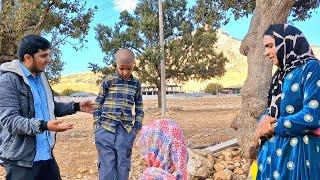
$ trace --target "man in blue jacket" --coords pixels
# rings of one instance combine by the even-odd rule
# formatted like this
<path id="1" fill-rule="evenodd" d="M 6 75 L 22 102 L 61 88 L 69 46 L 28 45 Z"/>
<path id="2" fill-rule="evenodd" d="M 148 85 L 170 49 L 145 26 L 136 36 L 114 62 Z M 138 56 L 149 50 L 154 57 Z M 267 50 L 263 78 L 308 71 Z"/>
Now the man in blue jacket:
<path id="1" fill-rule="evenodd" d="M 51 88 L 44 73 L 45 69 L 51 60 L 50 55 L 51 43 L 43 37 L 36 35 L 29 35 L 22 38 L 19 44 L 18 52 L 19 60 L 15 60 L 5 63 L 0 66 L 0 158 L 3 162 L 6 172 L 6 180 L 57 180 L 61 179 L 59 169 L 52 153 L 55 142 L 55 133 L 72 129 L 73 125 L 55 119 L 57 117 L 73 114 L 77 111 L 92 112 L 92 105 L 91 101 L 85 101 L 78 103 L 73 102 L 67 103 L 55 102 L 53 96 Z"/>

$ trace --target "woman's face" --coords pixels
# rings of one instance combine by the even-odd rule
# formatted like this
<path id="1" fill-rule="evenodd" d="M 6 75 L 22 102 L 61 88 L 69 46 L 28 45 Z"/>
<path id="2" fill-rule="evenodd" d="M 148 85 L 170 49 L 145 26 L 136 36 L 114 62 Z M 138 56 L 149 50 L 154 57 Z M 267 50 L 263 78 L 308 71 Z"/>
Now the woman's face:
<path id="1" fill-rule="evenodd" d="M 274 65 L 279 66 L 279 62 L 277 57 L 276 52 L 275 40 L 272 36 L 268 35 L 264 35 L 263 40 L 264 50 L 264 54 Z"/>

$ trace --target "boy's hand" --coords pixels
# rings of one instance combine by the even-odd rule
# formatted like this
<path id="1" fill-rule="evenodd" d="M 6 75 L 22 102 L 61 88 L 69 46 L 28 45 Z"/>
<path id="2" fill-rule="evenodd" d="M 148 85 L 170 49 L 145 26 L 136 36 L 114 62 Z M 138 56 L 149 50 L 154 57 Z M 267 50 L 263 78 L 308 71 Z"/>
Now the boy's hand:
<path id="1" fill-rule="evenodd" d="M 93 102 L 89 100 L 85 100 L 87 101 L 83 101 L 79 103 L 81 113 L 82 112 L 91 113 L 92 115 L 93 103 Z"/>
<path id="2" fill-rule="evenodd" d="M 73 128 L 73 124 L 65 123 L 64 124 L 62 120 L 50 120 L 49 122 L 48 120 L 47 126 L 48 130 L 58 132 L 62 132 Z"/>
<path id="3" fill-rule="evenodd" d="M 135 123 L 133 127 L 134 128 L 132 128 L 135 133 L 139 133 L 138 132 L 142 127 L 142 123 L 139 121 L 135 121 Z"/>

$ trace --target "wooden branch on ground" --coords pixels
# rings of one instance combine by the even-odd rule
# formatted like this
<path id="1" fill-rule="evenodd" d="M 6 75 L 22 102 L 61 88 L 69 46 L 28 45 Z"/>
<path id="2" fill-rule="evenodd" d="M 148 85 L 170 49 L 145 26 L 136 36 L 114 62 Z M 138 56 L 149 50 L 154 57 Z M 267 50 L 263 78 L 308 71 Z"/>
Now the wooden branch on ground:
<path id="1" fill-rule="evenodd" d="M 205 150 L 212 151 L 210 152 L 215 153 L 221 151 L 230 147 L 239 145 L 237 139 L 233 139 L 217 144 L 216 145 L 205 148 L 203 149 Z"/>

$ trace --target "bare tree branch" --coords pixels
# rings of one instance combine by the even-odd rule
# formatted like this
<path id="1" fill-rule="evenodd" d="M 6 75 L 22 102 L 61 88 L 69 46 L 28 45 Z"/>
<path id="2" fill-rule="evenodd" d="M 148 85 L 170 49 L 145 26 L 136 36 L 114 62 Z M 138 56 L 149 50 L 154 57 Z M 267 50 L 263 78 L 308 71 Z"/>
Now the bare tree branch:
<path id="1" fill-rule="evenodd" d="M 34 27 L 33 32 L 33 33 L 37 33 L 37 35 L 39 31 L 40 33 L 40 26 L 42 25 L 50 11 L 51 6 L 53 5 L 53 1 L 50 2 L 52 3 L 49 3 L 45 10 L 45 13 L 41 16 L 40 16 L 38 24 Z"/>

